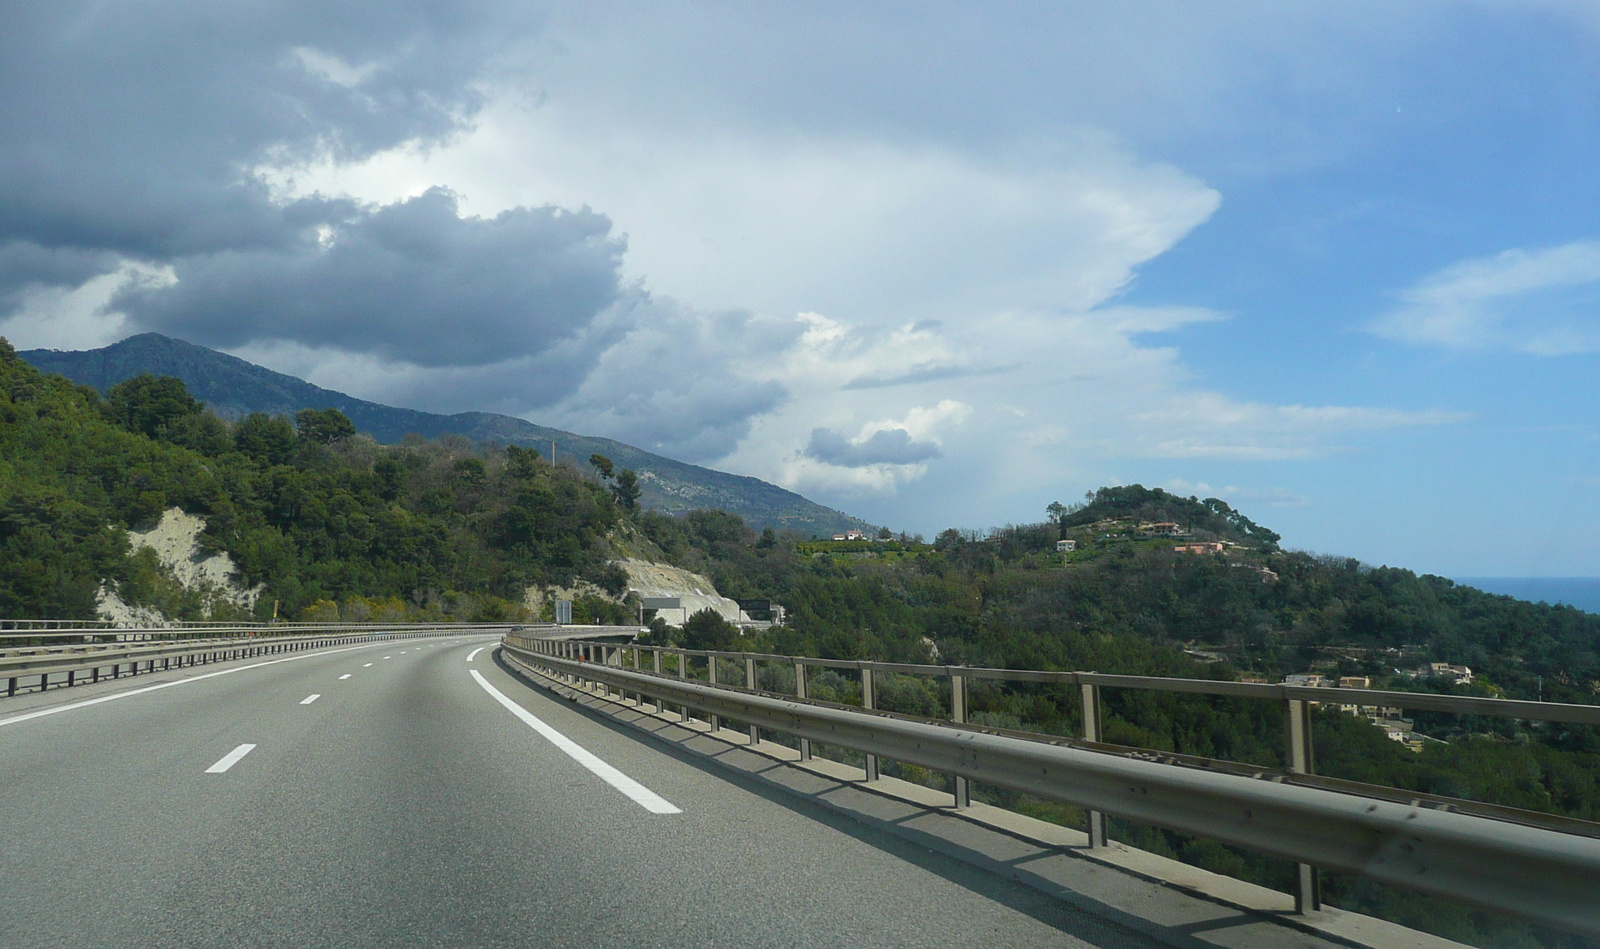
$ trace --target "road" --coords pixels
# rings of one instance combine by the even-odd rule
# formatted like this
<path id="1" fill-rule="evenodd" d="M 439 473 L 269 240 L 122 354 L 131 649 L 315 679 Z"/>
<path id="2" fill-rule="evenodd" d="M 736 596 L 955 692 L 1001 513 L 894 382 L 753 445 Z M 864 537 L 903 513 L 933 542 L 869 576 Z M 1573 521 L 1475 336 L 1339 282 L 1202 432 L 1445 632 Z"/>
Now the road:
<path id="1" fill-rule="evenodd" d="M 132 679 L 108 689 L 58 691 L 28 702 L 0 700 L 0 943 L 10 947 L 247 946 L 252 947 L 563 946 L 1139 946 L 1155 944 L 1130 930 L 669 750 L 524 685 L 496 662 L 493 638 L 393 641 Z"/>

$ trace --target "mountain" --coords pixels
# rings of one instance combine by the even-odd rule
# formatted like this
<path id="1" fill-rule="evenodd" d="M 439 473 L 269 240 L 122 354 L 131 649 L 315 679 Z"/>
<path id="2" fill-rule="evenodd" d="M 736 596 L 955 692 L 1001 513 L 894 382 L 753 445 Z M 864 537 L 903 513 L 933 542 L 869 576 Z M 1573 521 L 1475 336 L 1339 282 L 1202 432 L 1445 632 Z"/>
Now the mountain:
<path id="1" fill-rule="evenodd" d="M 738 515 L 753 526 L 825 535 L 850 529 L 873 530 L 873 525 L 756 478 L 735 475 L 670 459 L 611 439 L 581 435 L 498 414 L 479 412 L 444 415 L 382 405 L 323 388 L 216 351 L 155 333 L 136 335 L 101 349 L 84 351 L 30 350 L 18 354 L 43 372 L 58 374 L 101 391 L 141 373 L 177 377 L 218 415 L 235 419 L 256 411 L 278 416 L 309 408 L 336 408 L 350 418 L 358 430 L 383 443 L 396 443 L 412 432 L 427 438 L 456 433 L 478 442 L 533 447 L 548 457 L 553 443 L 558 458 L 574 459 L 587 472 L 587 459 L 597 452 L 613 460 L 618 468 L 631 468 L 639 474 L 642 506 L 674 515 L 697 509 L 721 509 Z"/>

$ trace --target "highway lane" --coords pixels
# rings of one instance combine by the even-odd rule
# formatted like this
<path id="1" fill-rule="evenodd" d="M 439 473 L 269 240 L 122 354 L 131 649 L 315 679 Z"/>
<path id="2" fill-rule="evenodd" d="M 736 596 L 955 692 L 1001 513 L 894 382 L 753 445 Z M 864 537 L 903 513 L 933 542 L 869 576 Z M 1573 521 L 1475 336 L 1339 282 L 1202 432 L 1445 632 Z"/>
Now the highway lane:
<path id="1" fill-rule="evenodd" d="M 19 721 L 0 701 L 0 942 L 13 947 L 178 946 L 1012 946 L 1147 945 L 1145 938 L 1061 903 L 682 758 L 518 682 L 495 663 L 491 638 L 396 641 L 308 654 L 148 691 L 135 679 L 114 699 L 76 708 L 70 692 L 59 693 L 54 713 Z M 648 792 L 631 797 L 600 774 L 608 767 Z M 561 740 L 603 763 L 579 761 Z"/>

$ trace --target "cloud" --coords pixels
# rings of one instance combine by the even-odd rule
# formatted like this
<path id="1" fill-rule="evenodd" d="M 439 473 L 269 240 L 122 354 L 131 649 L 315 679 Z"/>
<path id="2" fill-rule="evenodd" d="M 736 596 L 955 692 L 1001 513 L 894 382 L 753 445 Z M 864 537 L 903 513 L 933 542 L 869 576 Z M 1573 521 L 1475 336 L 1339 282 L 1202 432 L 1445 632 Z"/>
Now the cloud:
<path id="1" fill-rule="evenodd" d="M 1535 250 L 1511 249 L 1489 257 L 1468 260 L 1449 266 L 1399 293 L 1401 305 L 1374 320 L 1367 328 L 1378 335 L 1413 343 L 1458 350 L 1501 349 L 1546 356 L 1600 352 L 1600 242 L 1584 241 Z"/>
<path id="2" fill-rule="evenodd" d="M 1145 457 L 1261 461 L 1314 459 L 1347 450 L 1344 438 L 1361 432 L 1396 428 L 1453 424 L 1470 419 L 1470 414 L 1438 410 L 1403 410 L 1377 407 L 1277 405 L 1237 401 L 1215 392 L 1193 391 L 1153 406 L 1132 417 L 1128 432 L 1117 435 L 1122 444 Z"/>
<path id="3" fill-rule="evenodd" d="M 485 365 L 512 357 L 536 356 L 579 332 L 617 299 L 623 242 L 611 236 L 609 219 L 591 211 L 567 212 L 557 208 L 515 208 L 488 219 L 458 217 L 456 196 L 437 187 L 416 198 L 360 213 L 329 227 L 320 237 L 283 248 L 226 251 L 178 258 L 173 265 L 175 280 L 161 285 L 131 284 L 111 302 L 139 326 L 213 346 L 230 347 L 275 340 L 365 354 L 425 367 Z"/>
<path id="4" fill-rule="evenodd" d="M 851 439 L 840 433 L 824 428 L 817 428 L 812 431 L 810 442 L 802 453 L 824 463 L 845 467 L 863 467 L 871 465 L 912 465 L 932 460 L 942 455 L 941 447 L 930 441 L 917 442 L 904 428 L 881 429 L 864 438 Z"/>
<path id="5" fill-rule="evenodd" d="M 1311 504 L 1309 499 L 1289 489 L 1280 487 L 1268 488 L 1243 488 L 1235 486 L 1213 486 L 1204 482 L 1192 482 L 1179 478 L 1164 481 L 1161 486 L 1173 493 L 1203 498 L 1214 497 L 1236 504 L 1262 504 L 1273 507 L 1302 507 Z"/>
<path id="6" fill-rule="evenodd" d="M 893 375 L 869 375 L 856 378 L 844 384 L 843 388 L 849 390 L 861 390 L 960 379 L 983 375 L 1001 374 L 1019 368 L 1016 364 L 976 368 L 926 363 Z"/>
<path id="7" fill-rule="evenodd" d="M 1232 398 L 1179 357 L 1178 342 L 1228 316 L 1204 308 L 1127 306 L 1138 272 L 1211 220 L 1223 200 L 1211 170 L 1324 162 L 1333 142 L 1360 141 L 1376 78 L 1365 68 L 1399 42 L 1424 44 L 1430 15 L 1377 4 L 1097 12 L 1087 6 L 921 11 L 882 6 L 594 5 L 286 0 L 278 5 L 13 4 L 0 41 L 0 319 L 38 344 L 96 345 L 133 328 L 172 332 L 366 398 L 439 411 L 487 409 L 612 437 L 836 499 L 870 499 L 873 517 L 994 522 L 1013 498 L 1114 467 L 1198 470 L 1208 461 L 1292 461 L 1360 450 L 1364 432 L 1451 422 L 1461 416 L 1360 406 L 1275 405 Z M 1337 116 L 1308 125 L 1311 104 Z"/>
<path id="8" fill-rule="evenodd" d="M 797 321 L 762 317 L 743 310 L 704 312 L 666 299 L 649 297 L 636 300 L 628 331 L 610 345 L 576 391 L 543 413 L 543 421 L 600 434 L 686 460 L 706 463 L 725 457 L 747 436 L 754 420 L 777 409 L 789 396 L 787 387 L 767 374 L 766 365 L 783 357 L 804 330 Z"/>
<path id="9" fill-rule="evenodd" d="M 26 240 L 13 240 L 0 246 L 0 314 L 12 310 L 19 306 L 27 293 L 34 290 L 77 287 L 94 277 L 115 269 L 118 262 L 115 254 L 100 250 L 70 247 L 50 247 Z"/>
<path id="10" fill-rule="evenodd" d="M 477 83 L 512 36 L 537 28 L 523 5 L 486 3 L 442 6 L 425 0 L 359 1 L 334 5 L 303 0 L 275 4 L 67 3 L 7 5 L 0 27 L 0 216 L 0 247 L 30 245 L 76 259 L 64 272 L 57 260 L 54 281 L 115 271 L 123 258 L 156 265 L 184 255 L 267 248 L 293 248 L 309 229 L 349 214 L 350 203 L 311 195 L 284 202 L 247 170 L 264 161 L 303 161 L 319 155 L 352 161 L 409 141 L 437 141 L 462 128 L 483 102 Z M 0 273 L 0 295 L 40 279 L 38 270 Z"/>

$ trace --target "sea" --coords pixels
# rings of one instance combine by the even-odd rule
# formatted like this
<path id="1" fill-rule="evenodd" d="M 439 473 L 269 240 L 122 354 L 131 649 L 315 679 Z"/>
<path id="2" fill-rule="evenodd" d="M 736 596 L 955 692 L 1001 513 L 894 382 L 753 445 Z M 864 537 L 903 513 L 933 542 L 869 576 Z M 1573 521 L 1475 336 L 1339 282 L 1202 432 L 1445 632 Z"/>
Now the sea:
<path id="1" fill-rule="evenodd" d="M 1568 605 L 1587 612 L 1600 613 L 1600 577 L 1454 577 L 1455 582 L 1492 593 L 1507 595 L 1530 601 Z"/>

